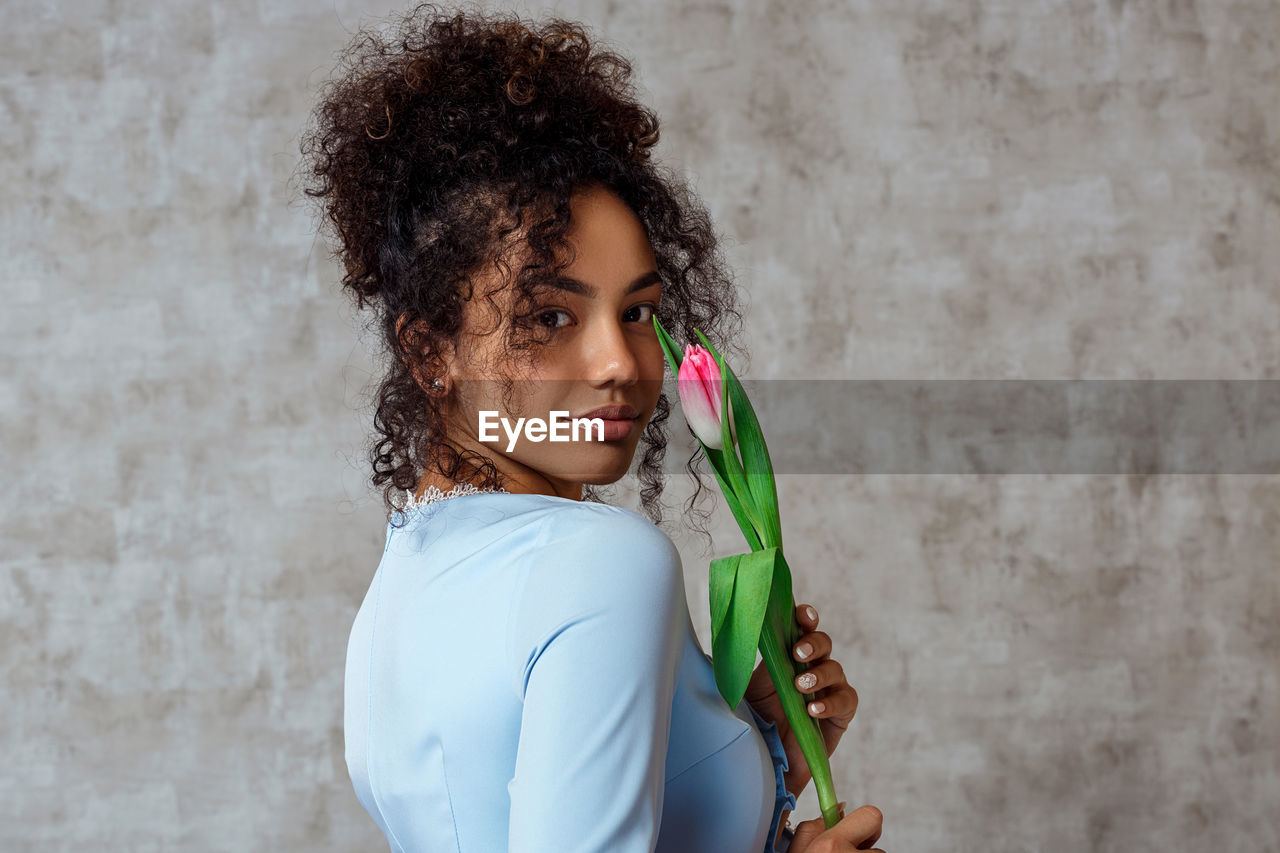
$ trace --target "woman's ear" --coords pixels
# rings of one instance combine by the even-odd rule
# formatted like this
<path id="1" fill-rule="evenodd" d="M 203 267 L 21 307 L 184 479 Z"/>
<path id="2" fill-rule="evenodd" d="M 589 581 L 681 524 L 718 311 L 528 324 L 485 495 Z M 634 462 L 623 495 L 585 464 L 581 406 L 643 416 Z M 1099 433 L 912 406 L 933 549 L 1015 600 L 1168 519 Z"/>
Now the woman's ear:
<path id="1" fill-rule="evenodd" d="M 403 352 L 398 353 L 400 360 L 409 368 L 416 382 L 423 391 L 434 396 L 445 396 L 449 393 L 453 351 L 452 346 L 446 343 L 445 352 L 432 353 L 417 364 L 410 366 Z M 413 334 L 413 328 L 406 336 L 403 331 L 408 316 L 402 313 L 396 321 L 396 335 L 403 349 L 409 349 L 417 336 Z M 423 321 L 419 320 L 413 325 L 421 327 Z"/>

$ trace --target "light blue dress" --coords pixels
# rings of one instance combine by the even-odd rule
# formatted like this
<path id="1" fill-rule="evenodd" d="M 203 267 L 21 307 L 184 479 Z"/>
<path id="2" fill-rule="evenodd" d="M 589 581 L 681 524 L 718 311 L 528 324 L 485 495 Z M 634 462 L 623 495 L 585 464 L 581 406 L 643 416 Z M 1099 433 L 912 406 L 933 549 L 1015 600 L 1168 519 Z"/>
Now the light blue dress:
<path id="1" fill-rule="evenodd" d="M 745 700 L 731 711 L 716 689 L 710 658 L 702 651 L 689 616 L 679 552 L 665 533 L 640 514 L 619 507 L 543 495 L 480 492 L 439 500 L 396 514 L 408 523 L 388 530 L 384 553 L 352 626 L 346 658 L 344 721 L 346 763 L 357 796 L 395 851 L 407 853 L 517 853 L 769 853 L 782 811 L 796 806 L 782 779 L 788 763 L 774 723 L 765 723 Z"/>

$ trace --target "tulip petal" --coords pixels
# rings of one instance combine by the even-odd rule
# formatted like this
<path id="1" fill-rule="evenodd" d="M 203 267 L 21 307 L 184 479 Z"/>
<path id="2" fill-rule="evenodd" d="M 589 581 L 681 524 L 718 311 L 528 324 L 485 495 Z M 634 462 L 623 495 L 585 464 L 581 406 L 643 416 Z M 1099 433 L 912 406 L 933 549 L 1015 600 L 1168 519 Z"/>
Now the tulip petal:
<path id="1" fill-rule="evenodd" d="M 719 368 L 703 348 L 688 344 L 678 372 L 678 389 L 683 413 L 687 422 L 697 438 L 706 446 L 715 449 L 721 449 L 723 444 L 720 414 L 723 389 Z"/>

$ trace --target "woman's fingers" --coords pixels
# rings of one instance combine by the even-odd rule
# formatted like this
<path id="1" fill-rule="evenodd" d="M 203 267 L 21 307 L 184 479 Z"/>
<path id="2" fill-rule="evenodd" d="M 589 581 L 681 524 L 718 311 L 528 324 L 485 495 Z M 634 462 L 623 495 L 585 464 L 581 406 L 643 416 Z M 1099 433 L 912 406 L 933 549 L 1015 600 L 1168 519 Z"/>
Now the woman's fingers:
<path id="1" fill-rule="evenodd" d="M 847 822 L 856 818 L 856 823 L 853 831 L 855 835 L 855 842 L 860 850 L 868 848 L 878 840 L 882 832 L 883 816 L 880 810 L 873 805 L 864 805 L 847 816 L 841 823 Z"/>
<path id="2" fill-rule="evenodd" d="M 831 650 L 830 636 L 823 632 L 816 632 L 818 621 L 818 615 L 816 610 L 812 605 L 806 604 L 796 605 L 795 613 L 796 621 L 804 631 L 792 650 L 793 657 L 797 660 L 809 662 L 829 655 Z"/>
<path id="3" fill-rule="evenodd" d="M 798 690 L 804 693 L 811 693 L 824 688 L 846 684 L 846 679 L 842 666 L 838 661 L 826 660 L 809 668 L 795 678 L 795 684 Z"/>
<path id="4" fill-rule="evenodd" d="M 806 706 L 807 711 L 812 718 L 828 720 L 841 729 L 847 729 L 855 714 L 858 706 L 858 697 L 856 691 L 851 687 L 846 686 L 832 691 L 810 701 Z"/>
<path id="5" fill-rule="evenodd" d="M 815 631 L 802 635 L 795 645 L 792 650 L 793 657 L 797 660 L 808 662 L 824 658 L 830 654 L 832 646 L 830 636 L 824 632 Z"/>
<path id="6" fill-rule="evenodd" d="M 879 809 L 872 805 L 866 805 L 846 815 L 830 830 L 826 829 L 822 816 L 798 823 L 790 849 L 799 853 L 803 853 L 810 848 L 821 853 L 844 851 L 849 849 L 868 850 L 879 839 L 882 830 L 883 816 Z"/>

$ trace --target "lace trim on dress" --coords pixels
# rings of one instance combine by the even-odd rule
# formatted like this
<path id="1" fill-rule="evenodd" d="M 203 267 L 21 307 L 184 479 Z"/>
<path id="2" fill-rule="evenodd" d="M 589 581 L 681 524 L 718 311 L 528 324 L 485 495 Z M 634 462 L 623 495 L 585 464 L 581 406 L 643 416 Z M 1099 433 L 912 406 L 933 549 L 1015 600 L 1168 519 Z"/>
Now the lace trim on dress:
<path id="1" fill-rule="evenodd" d="M 434 485 L 429 485 L 420 498 L 411 490 L 406 490 L 407 499 L 403 511 L 407 512 L 422 507 L 440 500 L 472 494 L 497 492 L 508 493 L 506 489 L 499 487 L 488 487 L 481 489 L 470 483 L 457 483 L 449 490 L 443 491 Z"/>

